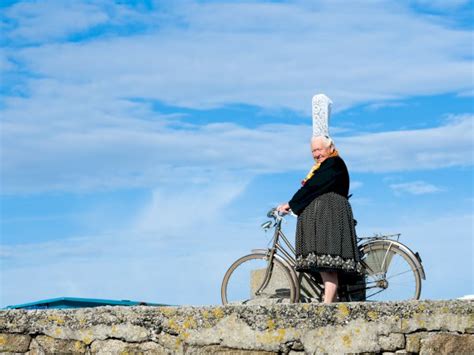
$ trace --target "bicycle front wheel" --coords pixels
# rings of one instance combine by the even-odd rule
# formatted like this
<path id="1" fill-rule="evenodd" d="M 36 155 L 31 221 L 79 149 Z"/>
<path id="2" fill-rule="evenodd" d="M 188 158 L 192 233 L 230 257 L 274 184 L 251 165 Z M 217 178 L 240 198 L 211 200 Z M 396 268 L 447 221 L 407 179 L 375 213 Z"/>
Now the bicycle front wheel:
<path id="1" fill-rule="evenodd" d="M 397 245 L 389 242 L 377 242 L 364 245 L 362 248 L 363 255 L 362 260 L 366 270 L 365 280 L 366 298 L 367 301 L 385 301 L 414 300 L 419 299 L 421 291 L 421 278 L 416 264 L 405 251 L 401 250 Z"/>
<path id="2" fill-rule="evenodd" d="M 233 263 L 225 274 L 221 288 L 221 298 L 223 304 L 260 304 L 283 303 L 294 303 L 296 300 L 296 288 L 288 268 L 279 261 L 273 258 L 271 262 L 269 257 L 263 253 L 255 253 L 244 256 Z"/>

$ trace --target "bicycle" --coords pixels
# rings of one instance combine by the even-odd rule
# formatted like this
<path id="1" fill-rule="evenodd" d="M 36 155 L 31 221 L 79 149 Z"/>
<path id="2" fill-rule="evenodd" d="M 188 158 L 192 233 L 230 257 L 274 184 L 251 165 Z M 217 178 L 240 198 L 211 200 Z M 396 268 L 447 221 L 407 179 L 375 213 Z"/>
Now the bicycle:
<path id="1" fill-rule="evenodd" d="M 324 294 L 324 287 L 322 281 L 318 275 L 296 271 L 295 267 L 296 257 L 296 251 L 282 231 L 283 216 L 273 208 L 267 213 L 267 217 L 273 218 L 260 226 L 266 231 L 274 228 L 271 246 L 266 249 L 254 249 L 251 253 L 240 258 L 231 265 L 224 276 L 221 287 L 221 295 L 222 303 L 255 304 L 272 302 L 283 303 L 308 302 L 321 302 Z M 410 249 L 399 241 L 401 233 L 390 235 L 376 235 L 372 237 L 357 238 L 361 262 L 364 268 L 364 275 L 346 276 L 339 280 L 338 295 L 339 301 L 386 301 L 419 299 L 421 292 L 421 281 L 426 279 L 420 255 Z"/>

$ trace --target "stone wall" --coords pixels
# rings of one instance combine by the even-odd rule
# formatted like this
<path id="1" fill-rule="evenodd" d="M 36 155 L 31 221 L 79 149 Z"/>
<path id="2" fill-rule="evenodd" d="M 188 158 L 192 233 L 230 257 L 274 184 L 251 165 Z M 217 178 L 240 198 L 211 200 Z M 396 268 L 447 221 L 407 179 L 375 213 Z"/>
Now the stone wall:
<path id="1" fill-rule="evenodd" d="M 331 305 L 313 304 L 295 304 L 260 306 L 192 307 L 106 307 L 70 310 L 0 310 L 0 351 L 4 352 L 38 354 L 49 353 L 125 353 L 190 354 L 207 353 L 232 354 L 281 354 L 328 353 L 419 353 L 431 354 L 474 353 L 474 318 L 472 301 L 418 301 L 394 303 L 340 303 Z"/>

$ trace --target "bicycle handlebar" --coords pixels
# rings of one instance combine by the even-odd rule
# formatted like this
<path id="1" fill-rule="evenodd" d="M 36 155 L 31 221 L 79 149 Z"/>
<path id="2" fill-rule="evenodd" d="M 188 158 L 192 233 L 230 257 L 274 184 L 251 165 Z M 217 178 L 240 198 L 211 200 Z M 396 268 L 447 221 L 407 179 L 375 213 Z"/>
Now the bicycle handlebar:
<path id="1" fill-rule="evenodd" d="M 267 217 L 276 219 L 277 220 L 285 219 L 283 218 L 286 214 L 287 216 L 287 213 L 283 213 L 279 212 L 275 207 L 271 209 L 270 209 L 267 214 Z M 297 216 L 290 210 L 288 214 L 289 214 L 295 216 Z"/>
<path id="2" fill-rule="evenodd" d="M 276 209 L 277 208 L 273 208 L 269 210 L 267 214 L 267 217 L 272 218 L 276 217 L 275 216 L 275 213 L 278 213 Z"/>

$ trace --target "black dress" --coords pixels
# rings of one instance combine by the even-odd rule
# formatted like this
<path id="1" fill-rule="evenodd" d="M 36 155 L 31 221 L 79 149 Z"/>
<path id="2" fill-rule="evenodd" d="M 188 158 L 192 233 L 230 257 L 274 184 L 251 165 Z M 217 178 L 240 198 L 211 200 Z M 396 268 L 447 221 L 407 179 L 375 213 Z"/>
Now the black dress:
<path id="1" fill-rule="evenodd" d="M 312 177 L 298 190 L 289 202 L 290 207 L 294 213 L 298 215 L 296 235 L 296 249 L 297 259 L 296 266 L 299 271 L 333 271 L 351 273 L 362 273 L 362 267 L 356 242 L 356 235 L 352 210 L 347 198 L 349 187 L 349 176 L 346 165 L 339 156 L 326 159 Z"/>

